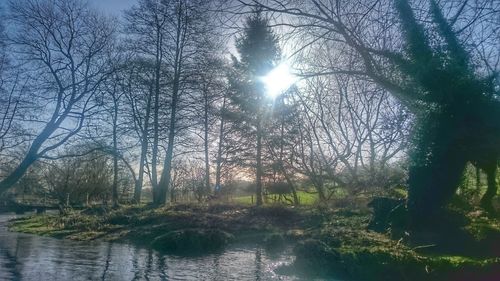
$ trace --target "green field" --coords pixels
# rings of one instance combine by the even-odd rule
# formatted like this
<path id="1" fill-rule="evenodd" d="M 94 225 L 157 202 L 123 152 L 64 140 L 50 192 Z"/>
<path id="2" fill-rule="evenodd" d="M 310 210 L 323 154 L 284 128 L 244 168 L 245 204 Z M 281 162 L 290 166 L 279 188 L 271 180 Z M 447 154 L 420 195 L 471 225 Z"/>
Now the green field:
<path id="1" fill-rule="evenodd" d="M 315 193 L 310 193 L 302 191 L 297 191 L 297 195 L 299 199 L 299 203 L 302 205 L 313 205 L 316 201 L 319 196 Z M 255 197 L 251 195 L 244 196 L 237 196 L 232 198 L 231 201 L 235 203 L 253 205 L 251 204 L 255 204 Z M 272 200 L 279 197 L 276 195 L 268 195 L 266 204 L 280 203 L 278 201 Z M 292 194 L 286 194 L 286 198 L 293 201 Z M 284 200 L 280 201 L 284 204 L 291 204 L 290 201 Z"/>

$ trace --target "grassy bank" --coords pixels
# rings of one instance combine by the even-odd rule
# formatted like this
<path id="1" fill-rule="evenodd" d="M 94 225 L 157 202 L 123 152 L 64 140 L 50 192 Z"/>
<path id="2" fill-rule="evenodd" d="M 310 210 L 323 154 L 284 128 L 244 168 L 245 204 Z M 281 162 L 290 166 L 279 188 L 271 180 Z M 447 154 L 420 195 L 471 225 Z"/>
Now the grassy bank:
<path id="1" fill-rule="evenodd" d="M 500 232 L 500 225 L 497 219 L 490 219 L 483 216 L 471 215 L 470 222 L 461 229 L 477 242 L 471 251 L 460 241 L 450 237 L 450 244 L 456 246 L 456 250 L 429 243 L 428 237 L 437 235 L 433 233 L 418 234 L 424 238 L 416 242 L 404 233 L 396 238 L 390 231 L 383 233 L 375 232 L 367 229 L 371 216 L 368 210 L 333 209 L 325 207 L 313 206 L 297 208 L 277 206 L 253 207 L 242 205 L 178 205 L 157 209 L 145 207 L 126 207 L 108 212 L 98 209 L 81 212 L 69 212 L 64 215 L 42 215 L 23 218 L 11 221 L 11 230 L 42 235 L 79 240 L 88 240 L 99 239 L 140 244 L 161 249 L 176 249 L 191 245 L 197 245 L 204 250 L 203 244 L 222 246 L 231 241 L 249 241 L 267 243 L 269 247 L 278 244 L 283 240 L 296 245 L 294 250 L 297 257 L 294 267 L 301 267 L 303 272 L 315 275 L 336 276 L 354 280 L 487 280 L 499 272 L 500 259 L 494 247 Z"/>

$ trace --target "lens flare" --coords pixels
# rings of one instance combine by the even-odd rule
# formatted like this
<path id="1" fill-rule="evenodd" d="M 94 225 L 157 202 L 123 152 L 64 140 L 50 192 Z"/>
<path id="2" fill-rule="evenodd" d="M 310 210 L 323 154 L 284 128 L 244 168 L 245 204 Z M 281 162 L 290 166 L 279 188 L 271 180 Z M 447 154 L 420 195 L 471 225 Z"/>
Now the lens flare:
<path id="1" fill-rule="evenodd" d="M 264 83 L 267 96 L 273 99 L 277 97 L 289 89 L 291 85 L 292 85 L 297 81 L 297 77 L 290 72 L 290 66 L 286 63 L 282 63 L 276 67 L 272 70 L 265 76 L 261 78 L 263 83 Z"/>

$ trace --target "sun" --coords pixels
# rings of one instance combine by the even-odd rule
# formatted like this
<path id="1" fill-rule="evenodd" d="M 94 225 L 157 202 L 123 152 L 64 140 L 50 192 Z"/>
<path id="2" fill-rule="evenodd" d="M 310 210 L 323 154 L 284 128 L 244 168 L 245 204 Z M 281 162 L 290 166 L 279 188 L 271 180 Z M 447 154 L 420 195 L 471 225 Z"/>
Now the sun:
<path id="1" fill-rule="evenodd" d="M 297 81 L 297 77 L 290 72 L 290 66 L 286 63 L 281 63 L 267 74 L 267 75 L 261 78 L 261 79 L 264 84 L 267 96 L 273 99 L 277 97 L 287 90 Z"/>

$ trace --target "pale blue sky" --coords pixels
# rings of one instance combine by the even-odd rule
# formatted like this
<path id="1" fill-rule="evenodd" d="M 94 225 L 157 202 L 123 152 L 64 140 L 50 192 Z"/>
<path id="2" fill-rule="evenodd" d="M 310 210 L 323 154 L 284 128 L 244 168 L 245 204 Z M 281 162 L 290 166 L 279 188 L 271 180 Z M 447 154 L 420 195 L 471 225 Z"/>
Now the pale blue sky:
<path id="1" fill-rule="evenodd" d="M 112 14 L 116 16 L 119 16 L 122 11 L 129 8 L 136 3 L 136 0 L 88 0 L 91 5 L 95 6 L 95 7 L 104 12 Z"/>
<path id="2" fill-rule="evenodd" d="M 129 8 L 136 3 L 137 0 L 87 0 L 89 3 L 98 9 L 106 13 L 113 14 L 111 15 L 119 16 L 124 9 L 128 9 Z M 0 0 L 0 6 L 7 6 L 8 0 Z"/>

